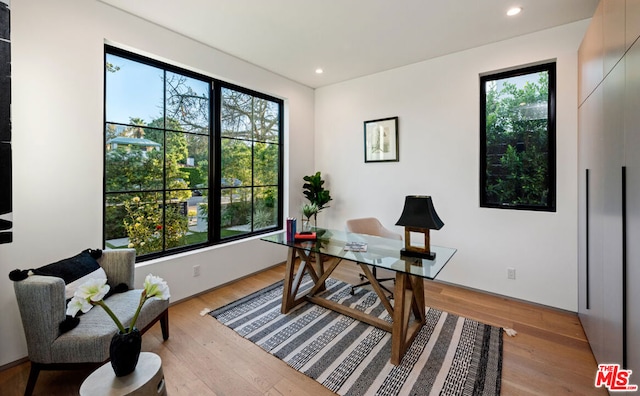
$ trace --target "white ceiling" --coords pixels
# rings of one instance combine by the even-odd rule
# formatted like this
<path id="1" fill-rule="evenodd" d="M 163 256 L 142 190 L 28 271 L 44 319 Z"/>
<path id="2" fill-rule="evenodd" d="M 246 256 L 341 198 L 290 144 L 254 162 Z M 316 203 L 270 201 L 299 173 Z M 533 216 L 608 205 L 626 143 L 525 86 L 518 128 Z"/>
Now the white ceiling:
<path id="1" fill-rule="evenodd" d="M 179 33 L 268 70 L 310 87 L 314 88 L 418 62 L 436 57 L 591 17 L 599 0 L 286 0 L 99 0 Z M 523 8 L 522 13 L 514 17 L 506 17 L 507 8 L 517 5 Z M 314 70 L 320 66 L 325 72 L 319 76 Z"/>

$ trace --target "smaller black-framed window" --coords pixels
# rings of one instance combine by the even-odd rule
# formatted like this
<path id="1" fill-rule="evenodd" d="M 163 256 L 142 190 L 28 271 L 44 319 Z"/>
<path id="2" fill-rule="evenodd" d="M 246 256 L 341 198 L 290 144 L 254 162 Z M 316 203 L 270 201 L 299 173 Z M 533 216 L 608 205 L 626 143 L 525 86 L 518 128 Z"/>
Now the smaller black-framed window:
<path id="1" fill-rule="evenodd" d="M 551 62 L 498 73 L 480 76 L 480 207 L 532 210 L 556 212 L 556 66 L 555 62 Z"/>

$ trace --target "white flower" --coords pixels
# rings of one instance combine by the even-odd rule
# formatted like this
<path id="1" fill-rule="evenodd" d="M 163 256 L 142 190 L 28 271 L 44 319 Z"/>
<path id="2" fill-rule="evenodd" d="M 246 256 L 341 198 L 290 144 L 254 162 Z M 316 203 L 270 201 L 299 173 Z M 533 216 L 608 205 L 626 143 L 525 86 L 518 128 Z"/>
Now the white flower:
<path id="1" fill-rule="evenodd" d="M 66 315 L 75 317 L 78 312 L 81 311 L 84 313 L 88 312 L 93 306 L 88 300 L 74 295 L 74 296 L 69 302 L 67 306 Z"/>
<path id="2" fill-rule="evenodd" d="M 89 280 L 79 287 L 74 294 L 74 297 L 77 296 L 80 298 L 87 300 L 88 299 L 94 302 L 101 301 L 110 289 L 110 286 L 106 284 L 108 279 L 98 279 L 94 278 Z"/>
<path id="3" fill-rule="evenodd" d="M 145 279 L 144 284 L 145 293 L 147 298 L 152 298 L 158 300 L 166 300 L 170 298 L 170 293 L 169 288 L 166 282 L 161 278 L 152 274 L 148 274 Z"/>

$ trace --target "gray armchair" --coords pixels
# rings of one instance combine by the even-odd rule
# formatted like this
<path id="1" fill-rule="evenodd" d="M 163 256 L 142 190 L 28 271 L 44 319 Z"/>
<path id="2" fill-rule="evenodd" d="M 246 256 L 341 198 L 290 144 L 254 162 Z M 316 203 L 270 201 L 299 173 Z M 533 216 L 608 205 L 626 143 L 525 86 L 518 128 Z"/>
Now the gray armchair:
<path id="1" fill-rule="evenodd" d="M 77 369 L 100 365 L 109 359 L 109 345 L 112 337 L 117 331 L 116 325 L 101 307 L 95 307 L 88 312 L 80 316 L 79 324 L 74 328 L 60 335 L 59 324 L 66 319 L 65 283 L 61 278 L 46 276 L 33 275 L 13 284 L 24 329 L 31 367 L 25 395 L 32 395 L 40 370 L 51 370 Z M 108 283 L 112 288 L 124 282 L 131 288 L 134 284 L 135 249 L 122 249 L 120 250 L 103 250 L 102 257 L 97 260 L 107 275 Z M 143 333 L 151 327 L 155 322 L 160 321 L 164 341 L 169 338 L 168 315 L 169 300 L 150 300 L 146 301 L 135 325 Z M 126 328 L 131 321 L 140 299 L 141 289 L 131 290 L 111 295 L 105 301 Z"/>

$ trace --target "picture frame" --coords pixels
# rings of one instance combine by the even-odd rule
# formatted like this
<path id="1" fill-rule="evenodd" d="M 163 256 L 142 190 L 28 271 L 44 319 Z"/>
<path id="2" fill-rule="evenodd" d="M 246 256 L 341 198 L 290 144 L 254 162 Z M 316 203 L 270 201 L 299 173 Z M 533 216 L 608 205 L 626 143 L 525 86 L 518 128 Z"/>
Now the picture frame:
<path id="1" fill-rule="evenodd" d="M 399 162 L 398 116 L 395 117 L 383 118 L 364 122 L 364 157 L 365 163 L 374 162 Z"/>

